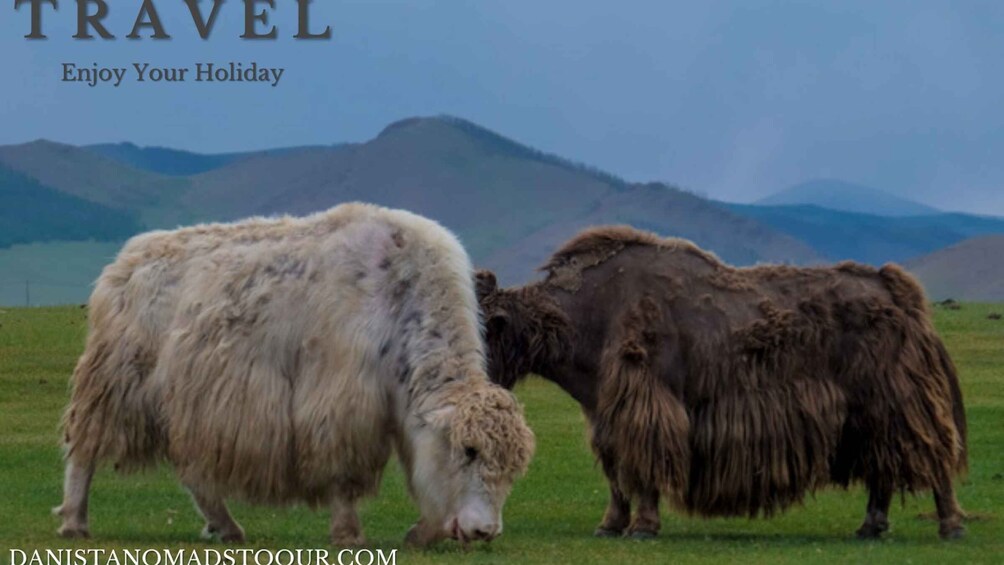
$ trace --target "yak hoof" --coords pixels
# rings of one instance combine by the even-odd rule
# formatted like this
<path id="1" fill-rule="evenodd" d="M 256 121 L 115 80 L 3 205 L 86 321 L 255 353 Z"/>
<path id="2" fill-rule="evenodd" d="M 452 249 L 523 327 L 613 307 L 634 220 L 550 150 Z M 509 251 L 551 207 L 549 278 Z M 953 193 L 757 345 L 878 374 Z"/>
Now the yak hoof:
<path id="1" fill-rule="evenodd" d="M 419 548 L 425 545 L 418 523 L 411 527 L 406 534 L 404 542 L 406 546 L 411 547 Z"/>
<path id="2" fill-rule="evenodd" d="M 242 529 L 238 527 L 236 530 L 225 532 L 221 532 L 216 526 L 207 523 L 201 532 L 201 536 L 203 539 L 212 540 L 217 539 L 224 543 L 236 543 L 240 544 L 245 542 L 245 535 Z"/>
<path id="3" fill-rule="evenodd" d="M 594 532 L 594 537 L 605 538 L 617 538 L 622 537 L 623 531 L 619 530 L 610 529 L 600 526 Z"/>
<path id="4" fill-rule="evenodd" d="M 82 539 L 91 538 L 87 526 L 80 526 L 64 525 L 57 530 L 58 535 L 66 539 Z"/>
<path id="5" fill-rule="evenodd" d="M 415 548 L 425 548 L 441 540 L 444 537 L 439 533 L 428 530 L 420 521 L 412 526 L 407 533 L 405 537 L 405 546 Z"/>
<path id="6" fill-rule="evenodd" d="M 888 524 L 867 524 L 861 526 L 856 532 L 857 538 L 862 540 L 873 539 L 879 539 L 882 535 L 882 534 L 888 530 Z"/>
<path id="7" fill-rule="evenodd" d="M 862 527 L 857 530 L 856 535 L 857 538 L 863 540 L 879 539 L 882 533 L 881 531 L 871 527 Z"/>
<path id="8" fill-rule="evenodd" d="M 649 540 L 657 538 L 657 534 L 650 531 L 638 530 L 629 533 L 628 536 L 630 539 L 637 540 Z"/>
<path id="9" fill-rule="evenodd" d="M 954 540 L 961 539 L 965 537 L 965 529 L 963 525 L 959 525 L 951 528 L 945 528 L 939 529 L 939 534 L 942 539 L 947 540 Z"/>
<path id="10" fill-rule="evenodd" d="M 360 533 L 358 534 L 352 534 L 332 536 L 331 541 L 332 545 L 338 547 L 362 547 L 366 545 L 366 537 Z"/>
<path id="11" fill-rule="evenodd" d="M 242 544 L 246 542 L 244 531 L 236 531 L 225 533 L 220 535 L 220 539 L 223 543 L 227 543 Z"/>

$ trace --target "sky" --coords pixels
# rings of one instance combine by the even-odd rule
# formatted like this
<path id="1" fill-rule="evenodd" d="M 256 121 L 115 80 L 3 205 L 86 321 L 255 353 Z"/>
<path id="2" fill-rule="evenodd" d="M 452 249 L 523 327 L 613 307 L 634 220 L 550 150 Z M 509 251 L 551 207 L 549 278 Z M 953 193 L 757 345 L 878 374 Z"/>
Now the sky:
<path id="1" fill-rule="evenodd" d="M 0 145 L 45 138 L 75 144 L 124 141 L 205 152 L 218 152 L 369 140 L 389 123 L 410 116 L 449 114 L 466 118 L 528 145 L 600 168 L 633 181 L 664 181 L 716 199 L 747 202 L 811 178 L 835 178 L 877 188 L 946 209 L 1004 215 L 1004 1 L 933 1 L 666 1 L 508 0 L 504 2 L 321 0 L 311 7 L 311 28 L 333 27 L 331 41 L 294 41 L 297 10 L 293 0 L 277 0 L 271 20 L 279 28 L 277 41 L 243 41 L 243 3 L 237 0 L 224 1 L 211 39 L 200 39 L 182 0 L 155 0 L 171 41 L 126 40 L 141 2 L 114 1 L 106 22 L 116 41 L 75 41 L 76 2 L 59 0 L 59 11 L 45 10 L 46 41 L 28 41 L 29 5 L 15 11 L 10 0 L 0 7 Z M 116 68 L 144 62 L 156 67 L 193 67 L 197 63 L 225 64 L 233 61 L 287 69 L 277 88 L 264 84 L 142 84 L 128 81 L 118 88 L 60 82 L 63 63 Z"/>

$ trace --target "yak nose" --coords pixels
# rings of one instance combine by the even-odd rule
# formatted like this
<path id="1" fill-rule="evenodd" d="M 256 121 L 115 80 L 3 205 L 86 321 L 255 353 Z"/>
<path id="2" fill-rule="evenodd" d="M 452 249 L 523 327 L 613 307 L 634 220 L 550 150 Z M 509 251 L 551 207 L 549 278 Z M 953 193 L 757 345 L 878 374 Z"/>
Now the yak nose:
<path id="1" fill-rule="evenodd" d="M 477 540 L 490 541 L 494 539 L 499 535 L 500 531 L 498 524 L 486 524 L 474 529 L 469 537 L 473 540 Z"/>

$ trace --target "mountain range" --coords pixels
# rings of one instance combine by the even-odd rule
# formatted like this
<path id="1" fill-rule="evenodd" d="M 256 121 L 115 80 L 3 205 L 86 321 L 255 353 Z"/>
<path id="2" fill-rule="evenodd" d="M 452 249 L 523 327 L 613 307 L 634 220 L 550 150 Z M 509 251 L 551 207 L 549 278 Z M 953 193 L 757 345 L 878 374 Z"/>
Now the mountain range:
<path id="1" fill-rule="evenodd" d="M 920 216 L 937 214 L 941 212 L 932 207 L 876 189 L 836 179 L 811 179 L 774 193 L 755 202 L 755 204 L 763 206 L 810 205 L 833 210 L 891 217 Z"/>
<path id="2" fill-rule="evenodd" d="M 725 204 L 733 212 L 756 220 L 809 245 L 818 253 L 829 260 L 851 259 L 876 265 L 891 261 L 903 262 L 954 244 L 969 238 L 989 234 L 1004 233 L 1004 218 L 955 213 L 941 213 L 918 216 L 887 216 L 839 211 L 812 205 L 769 206 Z"/>
<path id="3" fill-rule="evenodd" d="M 950 246 L 972 236 L 1004 232 L 1004 219 L 944 213 L 894 197 L 880 199 L 872 189 L 854 188 L 856 197 L 884 202 L 885 216 L 825 207 L 823 186 L 840 187 L 836 181 L 811 182 L 785 191 L 767 204 L 741 205 L 711 201 L 663 183 L 630 183 L 613 175 L 531 148 L 463 119 L 443 116 L 406 119 L 392 124 L 367 142 L 212 155 L 123 143 L 77 147 L 43 140 L 0 148 L 0 204 L 7 204 L 0 213 L 0 304 L 24 303 L 24 286 L 36 285 L 36 303 L 85 301 L 89 284 L 115 251 L 113 244 L 138 231 L 208 221 L 226 221 L 253 215 L 303 214 L 355 200 L 403 208 L 434 218 L 458 234 L 479 266 L 496 269 L 503 283 L 514 284 L 534 279 L 536 268 L 558 244 L 586 226 L 607 223 L 626 223 L 662 234 L 689 238 L 736 265 L 769 262 L 811 264 L 849 258 L 869 262 L 902 261 Z"/>

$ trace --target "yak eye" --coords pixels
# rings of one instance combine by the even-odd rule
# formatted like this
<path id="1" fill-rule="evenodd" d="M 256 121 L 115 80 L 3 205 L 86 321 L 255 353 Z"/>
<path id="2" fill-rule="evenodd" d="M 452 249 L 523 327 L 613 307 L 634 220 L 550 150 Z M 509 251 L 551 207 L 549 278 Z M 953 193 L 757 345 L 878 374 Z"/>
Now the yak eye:
<path id="1" fill-rule="evenodd" d="M 478 450 L 473 447 L 465 447 L 464 452 L 465 456 L 468 462 L 473 462 L 477 458 L 478 454 Z"/>

